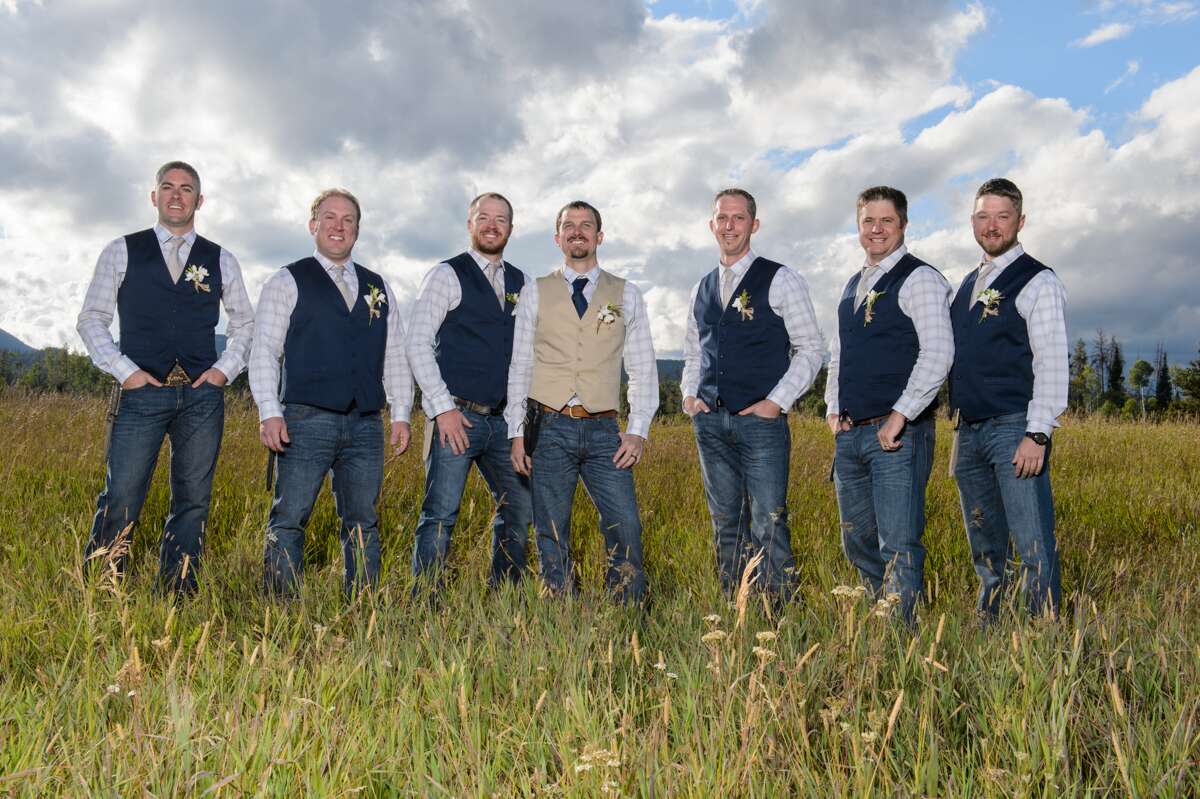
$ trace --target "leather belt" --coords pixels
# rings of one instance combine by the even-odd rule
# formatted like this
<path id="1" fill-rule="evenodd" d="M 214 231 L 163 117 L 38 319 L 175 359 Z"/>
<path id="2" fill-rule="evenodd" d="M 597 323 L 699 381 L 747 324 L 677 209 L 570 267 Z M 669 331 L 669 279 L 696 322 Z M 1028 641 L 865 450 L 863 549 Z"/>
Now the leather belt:
<path id="1" fill-rule="evenodd" d="M 879 416 L 858 420 L 850 419 L 848 416 L 844 419 L 849 422 L 852 427 L 856 427 L 884 423 L 888 418 L 889 414 L 885 414 Z"/>
<path id="2" fill-rule="evenodd" d="M 615 418 L 617 415 L 617 410 L 611 410 L 596 412 L 588 412 L 582 405 L 566 406 L 560 409 L 556 409 L 542 403 L 539 403 L 544 411 L 562 415 L 577 419 Z"/>
<path id="3" fill-rule="evenodd" d="M 454 404 L 461 410 L 469 410 L 476 413 L 487 416 L 494 416 L 502 414 L 506 406 L 503 402 L 497 406 L 490 406 L 457 397 L 452 397 Z"/>
<path id="4" fill-rule="evenodd" d="M 163 384 L 169 387 L 174 387 L 190 385 L 192 381 L 177 361 L 174 367 L 167 376 Z"/>

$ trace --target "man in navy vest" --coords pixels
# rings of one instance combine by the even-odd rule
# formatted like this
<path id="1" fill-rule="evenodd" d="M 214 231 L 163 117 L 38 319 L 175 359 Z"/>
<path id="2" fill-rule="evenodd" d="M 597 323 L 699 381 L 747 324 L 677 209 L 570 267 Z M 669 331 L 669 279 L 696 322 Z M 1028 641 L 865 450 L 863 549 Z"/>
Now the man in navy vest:
<path id="1" fill-rule="evenodd" d="M 685 362 L 681 383 L 685 413 L 692 417 L 707 500 L 712 519 L 717 572 L 721 587 L 727 594 L 737 590 L 749 560 L 761 552 L 761 565 L 749 578 L 777 601 L 786 601 L 794 592 L 797 582 L 787 517 L 786 499 L 789 471 L 790 435 L 786 413 L 810 387 L 821 366 L 823 345 L 805 280 L 790 268 L 754 254 L 750 239 L 759 227 L 754 197 L 744 190 L 732 187 L 716 194 L 709 226 L 718 244 L 719 263 L 692 288 L 685 338 Z"/>
<path id="2" fill-rule="evenodd" d="M 260 439 L 278 458 L 278 477 L 268 523 L 264 559 L 264 584 L 269 595 L 295 597 L 303 570 L 304 532 L 315 500 L 327 473 L 332 471 L 332 486 L 339 519 L 345 568 L 344 589 L 347 595 L 377 582 L 380 565 L 380 540 L 376 507 L 383 479 L 384 437 L 381 409 L 390 400 L 391 442 L 399 454 L 408 446 L 412 386 L 396 299 L 381 276 L 350 259 L 359 231 L 362 211 L 356 198 L 343 188 L 323 191 L 311 204 L 309 228 L 315 242 L 314 254 L 281 268 L 265 285 L 259 301 L 250 370 L 250 386 L 260 414 Z M 279 356 L 285 359 L 281 393 Z"/>
<path id="3" fill-rule="evenodd" d="M 142 508 L 164 436 L 171 438 L 171 507 L 160 545 L 160 586 L 178 593 L 194 592 L 209 510 L 212 482 L 223 429 L 223 387 L 243 370 L 253 336 L 253 313 L 237 259 L 228 251 L 194 232 L 194 215 L 203 203 L 200 179 L 193 166 L 175 160 L 160 167 L 150 197 L 159 217 L 154 227 L 112 241 L 101 254 L 76 325 L 94 363 L 119 381 L 120 398 L 107 456 L 105 488 L 99 497 L 86 552 L 89 559 L 102 551 L 118 574 L 124 571 L 130 533 Z M 222 304 L 228 316 L 226 350 L 218 357 L 214 335 Z M 108 331 L 116 308 L 120 321 L 119 346 Z"/>
<path id="4" fill-rule="evenodd" d="M 469 205 L 467 223 L 471 249 L 436 265 L 426 276 L 416 300 L 406 347 L 412 372 L 422 392 L 422 405 L 426 418 L 425 493 L 414 541 L 413 572 L 418 578 L 434 570 L 434 587 L 444 583 L 443 570 L 471 464 L 476 464 L 495 502 L 489 586 L 518 581 L 525 572 L 528 535 L 532 512 L 528 480 L 516 474 L 512 466 L 505 416 L 508 368 L 511 359 L 516 305 L 525 280 L 524 272 L 503 260 L 503 252 L 512 230 L 512 208 L 505 196 L 489 192 L 478 196 Z"/>
<path id="5" fill-rule="evenodd" d="M 1064 286 L 1050 269 L 1025 253 L 1017 237 L 1025 222 L 1022 193 L 1010 180 L 999 178 L 987 181 L 977 190 L 972 222 L 974 237 L 984 252 L 979 266 L 965 277 L 951 307 L 956 354 L 950 381 L 950 397 L 958 427 L 956 453 L 952 461 L 974 565 L 981 582 L 977 608 L 985 622 L 998 614 L 1006 586 L 1006 568 L 1010 543 L 1021 559 L 1022 585 L 1029 612 L 1056 616 L 1061 599 L 1061 582 L 1049 472 L 1050 436 L 1067 404 L 1068 364 Z"/>
<path id="6" fill-rule="evenodd" d="M 866 256 L 864 265 L 850 279 L 840 300 L 826 388 L 827 419 L 836 441 L 834 469 L 844 551 L 885 608 L 898 603 L 901 617 L 910 626 L 915 623 L 915 606 L 923 591 L 925 494 L 933 457 L 935 400 L 953 361 L 953 343 L 948 310 L 950 287 L 939 271 L 909 253 L 903 241 L 907 223 L 907 201 L 903 192 L 885 185 L 864 190 L 857 199 L 858 238 Z"/>

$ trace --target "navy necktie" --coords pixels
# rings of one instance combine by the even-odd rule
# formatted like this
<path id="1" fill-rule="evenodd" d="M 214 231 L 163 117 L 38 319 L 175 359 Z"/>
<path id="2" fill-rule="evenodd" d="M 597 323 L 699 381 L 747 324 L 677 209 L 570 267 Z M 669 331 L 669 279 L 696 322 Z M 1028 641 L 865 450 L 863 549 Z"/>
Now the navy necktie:
<path id="1" fill-rule="evenodd" d="M 579 318 L 583 317 L 588 305 L 584 292 L 589 280 L 585 277 L 581 277 L 573 280 L 573 291 L 572 300 Z"/>

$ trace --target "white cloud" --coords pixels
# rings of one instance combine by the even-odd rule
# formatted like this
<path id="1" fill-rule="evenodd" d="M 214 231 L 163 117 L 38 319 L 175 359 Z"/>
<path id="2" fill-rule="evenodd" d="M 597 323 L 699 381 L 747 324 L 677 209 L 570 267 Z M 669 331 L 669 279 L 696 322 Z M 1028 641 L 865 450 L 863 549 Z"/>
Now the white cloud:
<path id="1" fill-rule="evenodd" d="M 1092 47 L 1126 37 L 1133 31 L 1133 26 L 1125 23 L 1109 23 L 1096 28 L 1086 36 L 1073 42 L 1073 46 L 1085 48 Z"/>
<path id="2" fill-rule="evenodd" d="M 1129 60 L 1125 72 L 1107 85 L 1104 91 L 1106 94 L 1110 93 L 1128 79 L 1139 73 L 1140 65 L 1137 60 Z"/>
<path id="3" fill-rule="evenodd" d="M 992 85 L 978 98 L 956 78 L 955 60 L 988 22 L 982 7 L 918 0 L 865 15 L 847 6 L 760 1 L 748 29 L 718 21 L 649 18 L 641 4 L 523 3 L 505 15 L 489 14 L 487 0 L 458 0 L 398 15 L 391 4 L 364 5 L 349 24 L 321 5 L 261 9 L 249 18 L 232 2 L 147 11 L 139 4 L 26 6 L 0 30 L 0 253 L 7 282 L 0 285 L 0 326 L 37 345 L 78 342 L 72 327 L 94 259 L 107 240 L 154 221 L 147 197 L 152 170 L 168 158 L 183 157 L 201 168 L 206 198 L 198 229 L 238 254 L 253 298 L 271 271 L 312 249 L 304 226 L 309 199 L 325 185 L 346 185 L 363 199 L 365 221 L 356 254 L 410 298 L 425 268 L 465 246 L 465 207 L 483 189 L 503 191 L 514 202 L 516 230 L 506 256 L 537 275 L 560 261 L 552 240 L 553 213 L 566 201 L 582 197 L 601 207 L 606 235 L 601 261 L 645 288 L 657 347 L 664 353 L 680 350 L 688 287 L 716 261 L 706 222 L 713 191 L 734 182 L 747 186 L 760 200 L 759 251 L 803 271 L 826 330 L 841 286 L 861 259 L 853 231 L 853 197 L 864 186 L 887 182 L 905 189 L 916 210 L 910 232 L 913 249 L 957 279 L 978 255 L 966 223 L 974 187 L 993 174 L 1009 174 L 1027 191 L 1028 247 L 1062 273 L 1070 294 L 1073 329 L 1178 340 L 1199 299 L 1179 289 L 1200 242 L 1187 221 L 1197 213 L 1200 79 L 1195 72 L 1156 90 L 1133 120 L 1140 132 L 1119 148 L 1093 129 L 1086 110 L 1009 85 Z M 906 136 L 909 120 L 938 107 L 946 116 Z M 326 30 L 336 23 L 345 46 L 330 47 Z"/>

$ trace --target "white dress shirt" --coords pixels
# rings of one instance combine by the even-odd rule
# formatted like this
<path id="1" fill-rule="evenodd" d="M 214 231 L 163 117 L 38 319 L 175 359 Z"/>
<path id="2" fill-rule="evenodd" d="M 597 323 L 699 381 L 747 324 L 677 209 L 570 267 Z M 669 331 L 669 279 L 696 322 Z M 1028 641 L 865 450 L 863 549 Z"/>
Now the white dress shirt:
<path id="1" fill-rule="evenodd" d="M 914 270 L 903 283 L 897 298 L 900 310 L 911 319 L 918 337 L 918 356 L 904 390 L 892 408 L 910 420 L 917 418 L 935 399 L 953 364 L 954 344 L 949 314 L 951 291 L 949 283 L 937 270 L 926 265 Z M 834 324 L 825 396 L 828 414 L 839 415 L 838 380 L 840 345 L 838 325 Z M 904 245 L 877 264 L 880 268 L 867 283 L 867 292 L 908 253 Z"/>
<path id="2" fill-rule="evenodd" d="M 460 304 L 462 295 L 460 282 L 453 268 L 447 262 L 441 262 L 432 268 L 426 275 L 419 290 L 410 321 L 406 346 L 406 352 L 413 376 L 422 391 L 422 408 L 427 418 L 432 418 L 455 407 L 452 397 L 441 375 L 435 356 L 435 348 L 438 332 L 448 313 Z M 493 263 L 501 263 L 502 259 L 492 262 L 473 248 L 469 253 L 482 271 Z M 531 282 L 526 275 L 526 286 Z"/>
<path id="3" fill-rule="evenodd" d="M 128 264 L 128 255 L 125 237 L 111 241 L 100 254 L 79 315 L 76 328 L 94 364 L 123 383 L 140 368 L 131 360 L 122 354 L 110 331 L 118 299 L 118 292 L 125 276 Z M 254 311 L 245 288 L 239 263 L 232 253 L 221 246 L 219 260 L 222 288 L 221 303 L 227 315 L 226 348 L 213 365 L 231 381 L 245 368 L 253 339 Z M 197 235 L 194 229 L 184 235 L 178 253 L 179 263 L 186 264 Z M 175 235 L 160 224 L 155 224 L 154 229 L 166 262 L 167 256 L 167 242 Z"/>
<path id="4" fill-rule="evenodd" d="M 623 364 L 628 377 L 627 389 L 630 411 L 626 427 L 627 433 L 647 438 L 650 424 L 659 405 L 659 392 L 657 366 L 645 304 L 640 289 L 631 281 L 625 280 L 622 300 L 625 335 L 623 350 Z M 525 404 L 532 378 L 535 334 L 538 312 L 538 291 L 536 279 L 525 282 L 518 304 L 512 358 L 509 371 L 507 398 L 508 402 L 505 413 L 510 439 L 523 435 Z M 583 276 L 564 265 L 563 277 L 573 293 L 573 282 L 580 277 L 587 277 L 588 283 L 583 292 L 590 305 L 601 270 L 596 266 Z M 568 405 L 580 404 L 577 397 L 572 397 Z"/>
<path id="5" fill-rule="evenodd" d="M 1065 287 L 1053 271 L 1044 270 L 1032 278 L 1018 294 L 1015 301 L 1016 310 L 1026 322 L 1033 359 L 1032 367 L 1034 378 L 1032 398 L 1027 407 L 1027 431 L 1050 435 L 1058 424 L 1057 418 L 1067 409 L 1069 377 L 1067 332 L 1065 317 L 1066 298 Z M 993 284 L 1004 269 L 1024 253 L 1022 245 L 1018 243 L 1004 253 L 990 260 L 994 268 L 974 290 L 976 296 L 972 300 L 972 306 L 979 301 L 978 294 Z M 985 257 L 979 266 L 987 262 Z"/>
<path id="6" fill-rule="evenodd" d="M 811 386 L 823 361 L 824 343 L 815 315 L 806 282 L 797 272 L 785 266 L 774 274 L 768 294 L 768 303 L 772 310 L 783 319 L 791 344 L 791 360 L 788 368 L 766 397 L 786 412 Z M 698 326 L 694 306 L 703 277 L 693 288 L 690 294 L 684 344 L 684 365 L 680 385 L 682 397 L 696 396 L 701 379 L 701 352 Z M 732 283 L 735 292 L 738 284 L 758 256 L 752 250 L 729 267 L 718 264 L 718 270 L 727 269 L 733 273 Z"/>
<path id="7" fill-rule="evenodd" d="M 261 420 L 284 415 L 280 396 L 280 362 L 290 322 L 298 297 L 297 285 L 290 271 L 285 267 L 278 270 L 265 284 L 259 299 L 253 347 L 249 365 L 249 383 Z M 409 422 L 412 400 L 412 377 L 405 354 L 403 326 L 395 295 L 385 281 L 383 291 L 388 298 L 387 329 L 383 381 L 390 407 L 391 422 Z M 347 261 L 344 277 L 352 296 L 358 296 L 358 277 L 352 261 Z M 332 278 L 337 265 L 317 251 L 312 255 Z"/>

